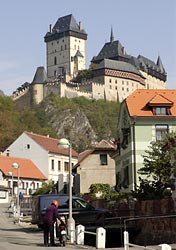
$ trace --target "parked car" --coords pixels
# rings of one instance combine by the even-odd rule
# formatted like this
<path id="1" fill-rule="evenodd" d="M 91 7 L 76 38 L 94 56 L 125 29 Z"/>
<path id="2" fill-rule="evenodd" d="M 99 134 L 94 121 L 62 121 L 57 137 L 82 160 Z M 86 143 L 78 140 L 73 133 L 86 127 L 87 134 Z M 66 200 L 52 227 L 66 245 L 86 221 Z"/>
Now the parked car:
<path id="1" fill-rule="evenodd" d="M 75 225 L 76 225 L 80 224 L 88 227 L 89 226 L 103 226 L 104 222 L 105 217 L 110 217 L 111 215 L 109 211 L 105 209 L 96 208 L 90 204 L 90 203 L 80 197 L 74 196 L 72 198 L 72 215 L 75 221 Z M 65 217 L 67 220 L 69 213 L 69 196 L 67 195 L 53 194 L 46 194 L 44 195 L 40 195 L 33 197 L 32 202 L 32 224 L 36 224 L 39 226 L 37 227 L 42 227 L 43 223 L 43 217 L 46 211 L 46 209 L 52 202 L 52 200 L 58 200 L 59 204 L 58 211 L 60 215 Z"/>

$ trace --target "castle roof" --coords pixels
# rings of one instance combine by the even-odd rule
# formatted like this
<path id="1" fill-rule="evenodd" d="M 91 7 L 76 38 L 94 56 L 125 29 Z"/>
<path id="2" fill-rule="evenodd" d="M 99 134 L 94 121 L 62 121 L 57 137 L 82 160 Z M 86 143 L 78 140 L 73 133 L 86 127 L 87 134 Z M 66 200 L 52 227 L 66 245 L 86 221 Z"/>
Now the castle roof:
<path id="1" fill-rule="evenodd" d="M 124 48 L 118 40 L 114 41 L 113 40 L 111 37 L 111 41 L 106 43 L 105 44 L 99 53 L 97 57 L 96 55 L 92 60 L 93 63 L 95 63 L 99 62 L 104 59 L 106 58 L 111 59 L 118 59 L 118 57 L 123 57 L 128 58 L 128 55 L 126 53 Z"/>
<path id="2" fill-rule="evenodd" d="M 136 68 L 131 64 L 126 62 L 113 60 L 108 59 L 104 59 L 101 63 L 96 66 L 94 70 L 104 69 L 107 68 L 105 69 L 110 69 L 126 72 L 130 72 L 138 75 L 142 77 L 143 78 L 144 78 L 142 74 L 141 74 L 137 68 Z"/>
<path id="3" fill-rule="evenodd" d="M 47 82 L 47 74 L 44 67 L 42 66 L 41 66 L 37 68 L 35 75 L 33 79 L 32 84 L 43 84 Z"/>
<path id="4" fill-rule="evenodd" d="M 77 23 L 73 15 L 71 14 L 65 16 L 58 18 L 58 19 L 53 28 L 53 29 L 45 35 L 45 42 L 51 41 L 52 40 L 57 39 L 61 37 L 66 36 L 71 33 L 72 35 L 86 40 L 87 39 L 87 35 L 81 24 L 81 22 Z"/>

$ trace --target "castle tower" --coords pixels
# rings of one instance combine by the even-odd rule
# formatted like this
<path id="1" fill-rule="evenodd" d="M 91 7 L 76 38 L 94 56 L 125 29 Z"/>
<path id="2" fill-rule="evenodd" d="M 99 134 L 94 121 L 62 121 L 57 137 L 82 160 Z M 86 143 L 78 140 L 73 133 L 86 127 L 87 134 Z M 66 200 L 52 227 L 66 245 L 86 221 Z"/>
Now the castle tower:
<path id="1" fill-rule="evenodd" d="M 46 43 L 47 65 L 47 72 L 48 78 L 55 78 L 66 75 L 71 79 L 76 76 L 79 70 L 84 70 L 86 66 L 86 52 L 85 54 L 86 46 L 87 35 L 82 27 L 81 22 L 78 24 L 72 14 L 59 18 L 53 28 L 50 24 L 50 31 L 45 35 L 44 39 Z"/>
<path id="2" fill-rule="evenodd" d="M 41 102 L 43 100 L 44 96 L 44 86 L 47 82 L 47 75 L 44 67 L 42 66 L 41 66 L 37 68 L 35 75 L 31 84 L 31 90 L 32 88 L 31 95 L 32 104 L 37 104 Z"/>

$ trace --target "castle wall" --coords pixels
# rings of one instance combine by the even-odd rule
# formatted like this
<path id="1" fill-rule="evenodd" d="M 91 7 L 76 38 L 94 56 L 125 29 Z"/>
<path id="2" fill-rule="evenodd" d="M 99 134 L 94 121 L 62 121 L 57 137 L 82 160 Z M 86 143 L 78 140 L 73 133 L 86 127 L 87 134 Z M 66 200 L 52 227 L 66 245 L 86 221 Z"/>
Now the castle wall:
<path id="1" fill-rule="evenodd" d="M 145 78 L 145 83 L 146 89 L 166 89 L 166 82 L 162 81 L 163 80 L 157 79 L 157 78 L 147 74 L 146 72 L 141 71 L 141 73 L 146 79 Z"/>

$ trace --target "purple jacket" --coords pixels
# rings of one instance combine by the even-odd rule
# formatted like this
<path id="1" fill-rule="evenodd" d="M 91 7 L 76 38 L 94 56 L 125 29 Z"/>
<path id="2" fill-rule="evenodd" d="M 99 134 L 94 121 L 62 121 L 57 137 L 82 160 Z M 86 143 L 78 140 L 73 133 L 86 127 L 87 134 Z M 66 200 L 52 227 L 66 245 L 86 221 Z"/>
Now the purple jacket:
<path id="1" fill-rule="evenodd" d="M 43 222 L 49 224 L 54 224 L 54 223 L 56 220 L 56 218 L 60 219 L 60 216 L 56 207 L 54 207 L 56 206 L 52 204 L 46 209 L 46 213 L 44 217 Z"/>

